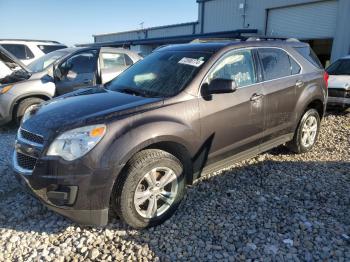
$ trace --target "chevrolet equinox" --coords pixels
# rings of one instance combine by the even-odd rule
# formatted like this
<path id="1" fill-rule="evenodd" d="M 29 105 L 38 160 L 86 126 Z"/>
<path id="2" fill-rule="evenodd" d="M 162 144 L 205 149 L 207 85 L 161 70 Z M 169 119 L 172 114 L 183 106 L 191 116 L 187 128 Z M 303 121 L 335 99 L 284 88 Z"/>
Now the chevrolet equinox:
<path id="1" fill-rule="evenodd" d="M 174 213 L 184 196 L 186 185 L 191 183 L 201 175 L 218 170 L 285 143 L 294 153 L 303 153 L 313 149 L 320 129 L 320 121 L 325 112 L 328 76 L 307 44 L 294 40 L 285 41 L 281 40 L 256 39 L 248 41 L 211 42 L 174 45 L 160 48 L 107 84 L 69 93 L 35 107 L 24 115 L 22 124 L 18 131 L 13 158 L 13 165 L 17 179 L 48 207 L 80 224 L 106 225 L 110 214 L 116 215 L 134 228 L 144 228 L 160 224 Z"/>

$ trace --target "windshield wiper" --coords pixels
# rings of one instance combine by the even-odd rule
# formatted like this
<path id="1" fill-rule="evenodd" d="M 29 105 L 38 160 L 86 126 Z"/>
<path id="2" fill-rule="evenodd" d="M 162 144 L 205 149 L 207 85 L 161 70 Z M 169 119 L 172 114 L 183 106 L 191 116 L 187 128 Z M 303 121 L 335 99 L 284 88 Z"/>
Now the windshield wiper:
<path id="1" fill-rule="evenodd" d="M 131 88 L 124 88 L 120 89 L 116 90 L 116 91 L 125 93 L 134 95 L 139 96 L 148 97 L 152 97 L 152 93 L 154 92 L 150 92 L 146 90 Z"/>

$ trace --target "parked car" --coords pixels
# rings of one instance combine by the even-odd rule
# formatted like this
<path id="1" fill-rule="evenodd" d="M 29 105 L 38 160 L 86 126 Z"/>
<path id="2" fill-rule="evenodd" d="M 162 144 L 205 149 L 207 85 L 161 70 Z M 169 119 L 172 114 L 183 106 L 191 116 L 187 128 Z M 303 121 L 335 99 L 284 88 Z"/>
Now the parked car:
<path id="1" fill-rule="evenodd" d="M 0 46 L 0 84 L 3 78 L 15 71 L 18 70 L 22 69 L 26 66 L 24 64 L 19 61 L 19 60 L 6 50 Z"/>
<path id="2" fill-rule="evenodd" d="M 329 75 L 329 83 L 328 104 L 330 106 L 345 108 L 345 109 L 350 107 L 350 56 L 346 56 L 338 60 L 332 64 L 326 69 Z"/>
<path id="3" fill-rule="evenodd" d="M 0 39 L 0 45 L 15 56 L 19 60 L 26 65 L 30 64 L 32 62 L 36 59 L 45 55 L 53 51 L 61 49 L 68 47 L 56 41 L 42 40 L 36 40 L 14 39 Z"/>
<path id="4" fill-rule="evenodd" d="M 186 184 L 190 184 L 202 174 L 209 173 L 285 143 L 296 153 L 310 152 L 316 142 L 326 105 L 327 87 L 324 69 L 303 56 L 301 50 L 310 49 L 306 43 L 281 41 L 241 41 L 243 42 L 186 44 L 161 48 L 127 70 L 102 88 L 91 88 L 70 93 L 34 108 L 27 113 L 19 130 L 12 163 L 18 180 L 51 209 L 82 224 L 105 225 L 112 210 L 129 225 L 136 228 L 144 228 L 160 224 L 174 213 L 184 196 Z"/>
<path id="5" fill-rule="evenodd" d="M 105 47 L 98 48 L 94 47 L 77 47 L 57 50 L 50 53 L 34 61 L 26 67 L 21 70 L 16 72 L 1 80 L 2 86 L 0 86 L 0 124 L 5 124 L 13 120 L 20 122 L 23 115 L 34 106 L 52 98 L 78 89 L 108 82 L 118 75 L 129 66 L 141 59 L 137 54 L 128 50 L 115 48 Z"/>

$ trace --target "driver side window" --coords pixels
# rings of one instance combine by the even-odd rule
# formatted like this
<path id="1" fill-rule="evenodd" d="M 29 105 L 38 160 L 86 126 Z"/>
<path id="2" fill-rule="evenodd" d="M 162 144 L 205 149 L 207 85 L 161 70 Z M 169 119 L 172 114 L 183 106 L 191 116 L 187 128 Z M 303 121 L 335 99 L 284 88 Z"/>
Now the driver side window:
<path id="1" fill-rule="evenodd" d="M 251 50 L 242 50 L 238 51 L 234 51 L 226 55 L 222 58 L 220 60 L 214 68 L 210 73 L 208 77 L 208 83 L 215 79 L 219 79 L 234 80 L 238 87 L 242 87 L 256 83 L 256 77 L 253 60 L 252 54 Z"/>
<path id="2" fill-rule="evenodd" d="M 61 75 L 61 80 L 65 80 L 72 81 L 76 80 L 81 75 L 90 74 L 94 73 L 96 69 L 97 61 L 96 57 L 97 53 L 94 49 L 91 51 L 83 52 L 72 56 L 59 66 L 60 71 Z"/>

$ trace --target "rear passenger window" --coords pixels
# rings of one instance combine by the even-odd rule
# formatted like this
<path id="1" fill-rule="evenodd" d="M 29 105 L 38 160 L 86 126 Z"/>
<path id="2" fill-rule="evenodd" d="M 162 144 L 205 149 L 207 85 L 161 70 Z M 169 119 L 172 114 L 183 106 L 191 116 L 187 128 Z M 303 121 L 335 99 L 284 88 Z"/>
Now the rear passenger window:
<path id="1" fill-rule="evenodd" d="M 2 47 L 6 49 L 7 51 L 11 53 L 16 57 L 21 60 L 25 60 L 34 58 L 34 56 L 30 49 L 25 45 L 19 44 L 2 44 Z"/>
<path id="2" fill-rule="evenodd" d="M 266 48 L 268 49 L 258 49 L 259 55 L 260 58 L 262 63 L 264 74 L 264 81 L 271 80 L 291 75 L 291 66 L 288 54 L 282 50 L 280 49 Z"/>
<path id="3" fill-rule="evenodd" d="M 118 67 L 122 67 L 126 66 L 125 55 L 120 53 L 102 53 L 103 67 L 103 69 L 114 68 Z"/>

